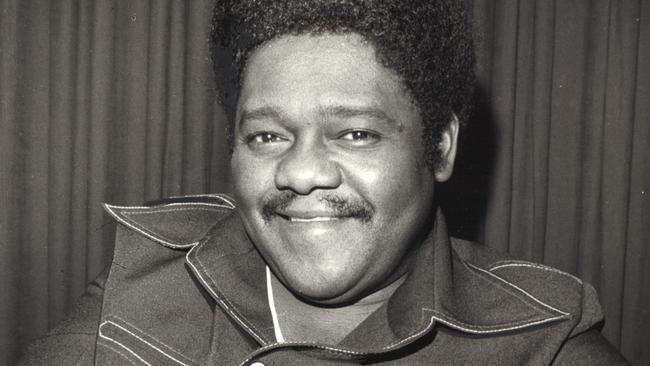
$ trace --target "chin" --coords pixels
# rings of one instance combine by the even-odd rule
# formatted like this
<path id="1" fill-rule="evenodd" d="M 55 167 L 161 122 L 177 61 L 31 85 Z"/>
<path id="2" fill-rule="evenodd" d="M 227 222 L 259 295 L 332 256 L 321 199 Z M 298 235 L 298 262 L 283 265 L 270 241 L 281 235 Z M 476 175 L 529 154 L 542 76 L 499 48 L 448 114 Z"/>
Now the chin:
<path id="1" fill-rule="evenodd" d="M 315 278 L 307 278 L 298 274 L 295 279 L 290 277 L 285 285 L 289 288 L 299 297 L 309 302 L 327 305 L 336 305 L 356 301 L 354 286 L 358 281 L 347 276 L 336 275 L 334 274 L 326 275 L 322 274 L 318 275 L 319 279 Z"/>

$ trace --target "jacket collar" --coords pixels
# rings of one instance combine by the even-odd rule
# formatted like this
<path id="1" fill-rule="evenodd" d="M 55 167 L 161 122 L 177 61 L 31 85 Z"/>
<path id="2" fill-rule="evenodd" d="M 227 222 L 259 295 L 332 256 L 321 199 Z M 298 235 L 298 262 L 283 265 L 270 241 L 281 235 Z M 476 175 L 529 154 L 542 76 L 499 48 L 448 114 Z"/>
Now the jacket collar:
<path id="1" fill-rule="evenodd" d="M 166 247 L 174 249 L 188 249 L 193 247 L 204 238 L 209 229 L 222 217 L 224 212 L 231 211 L 235 207 L 233 199 L 223 194 L 207 194 L 203 195 L 180 196 L 172 197 L 144 206 L 120 206 L 104 204 L 105 210 L 121 224 Z"/>
<path id="2" fill-rule="evenodd" d="M 461 259 L 454 250 L 449 238 L 443 216 L 438 212 L 433 229 L 420 247 L 411 272 L 402 286 L 396 291 L 387 304 L 370 316 L 335 348 L 348 353 L 359 354 L 380 353 L 396 349 L 411 343 L 427 333 L 438 323 L 464 333 L 478 335 L 512 331 L 568 318 L 569 314 L 560 311 L 542 302 L 514 284 L 488 271 Z M 201 241 L 188 252 L 186 261 L 200 282 L 228 315 L 262 346 L 271 346 L 275 343 L 272 320 L 266 297 L 265 264 L 248 237 L 235 209 L 229 216 L 219 221 Z"/>

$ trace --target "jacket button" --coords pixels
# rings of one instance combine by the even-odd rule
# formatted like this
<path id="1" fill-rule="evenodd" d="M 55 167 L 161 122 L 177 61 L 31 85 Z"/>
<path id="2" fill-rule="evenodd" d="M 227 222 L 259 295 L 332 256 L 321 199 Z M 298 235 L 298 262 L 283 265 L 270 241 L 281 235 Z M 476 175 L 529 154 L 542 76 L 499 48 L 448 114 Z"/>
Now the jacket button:
<path id="1" fill-rule="evenodd" d="M 251 364 L 249 365 L 251 366 L 267 366 L 263 363 L 259 362 L 255 362 Z"/>

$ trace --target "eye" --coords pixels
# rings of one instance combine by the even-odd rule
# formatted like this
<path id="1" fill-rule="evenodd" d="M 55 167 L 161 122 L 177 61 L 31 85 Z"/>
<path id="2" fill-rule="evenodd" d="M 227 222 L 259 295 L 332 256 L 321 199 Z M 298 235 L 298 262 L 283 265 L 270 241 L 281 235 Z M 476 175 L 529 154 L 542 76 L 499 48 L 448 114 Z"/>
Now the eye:
<path id="1" fill-rule="evenodd" d="M 265 154 L 278 152 L 284 149 L 286 146 L 285 142 L 290 141 L 285 137 L 270 131 L 261 131 L 248 134 L 243 140 L 250 150 Z"/>
<path id="2" fill-rule="evenodd" d="M 254 144 L 266 144 L 275 143 L 279 142 L 286 141 L 286 139 L 276 134 L 269 132 L 265 131 L 263 132 L 259 132 L 250 134 L 246 137 L 246 141 L 249 145 Z"/>
<path id="3" fill-rule="evenodd" d="M 343 141 L 348 144 L 356 146 L 368 146 L 376 143 L 380 141 L 381 137 L 377 134 L 369 131 L 363 130 L 353 130 L 345 132 L 339 136 L 339 139 Z"/>

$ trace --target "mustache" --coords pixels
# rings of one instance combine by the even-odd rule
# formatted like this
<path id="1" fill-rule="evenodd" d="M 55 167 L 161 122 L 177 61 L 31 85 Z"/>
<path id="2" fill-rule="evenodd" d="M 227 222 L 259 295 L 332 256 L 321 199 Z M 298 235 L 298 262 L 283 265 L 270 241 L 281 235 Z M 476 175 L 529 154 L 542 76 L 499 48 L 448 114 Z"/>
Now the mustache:
<path id="1" fill-rule="evenodd" d="M 356 218 L 364 222 L 369 222 L 374 214 L 374 208 L 366 201 L 362 199 L 352 198 L 347 198 L 337 195 L 329 194 L 318 197 L 318 201 L 323 202 L 334 211 L 335 216 L 342 217 Z M 290 191 L 285 191 L 265 197 L 262 206 L 262 214 L 264 221 L 269 222 L 274 216 L 279 216 L 278 212 L 284 210 L 292 204 L 298 197 L 297 193 Z"/>

